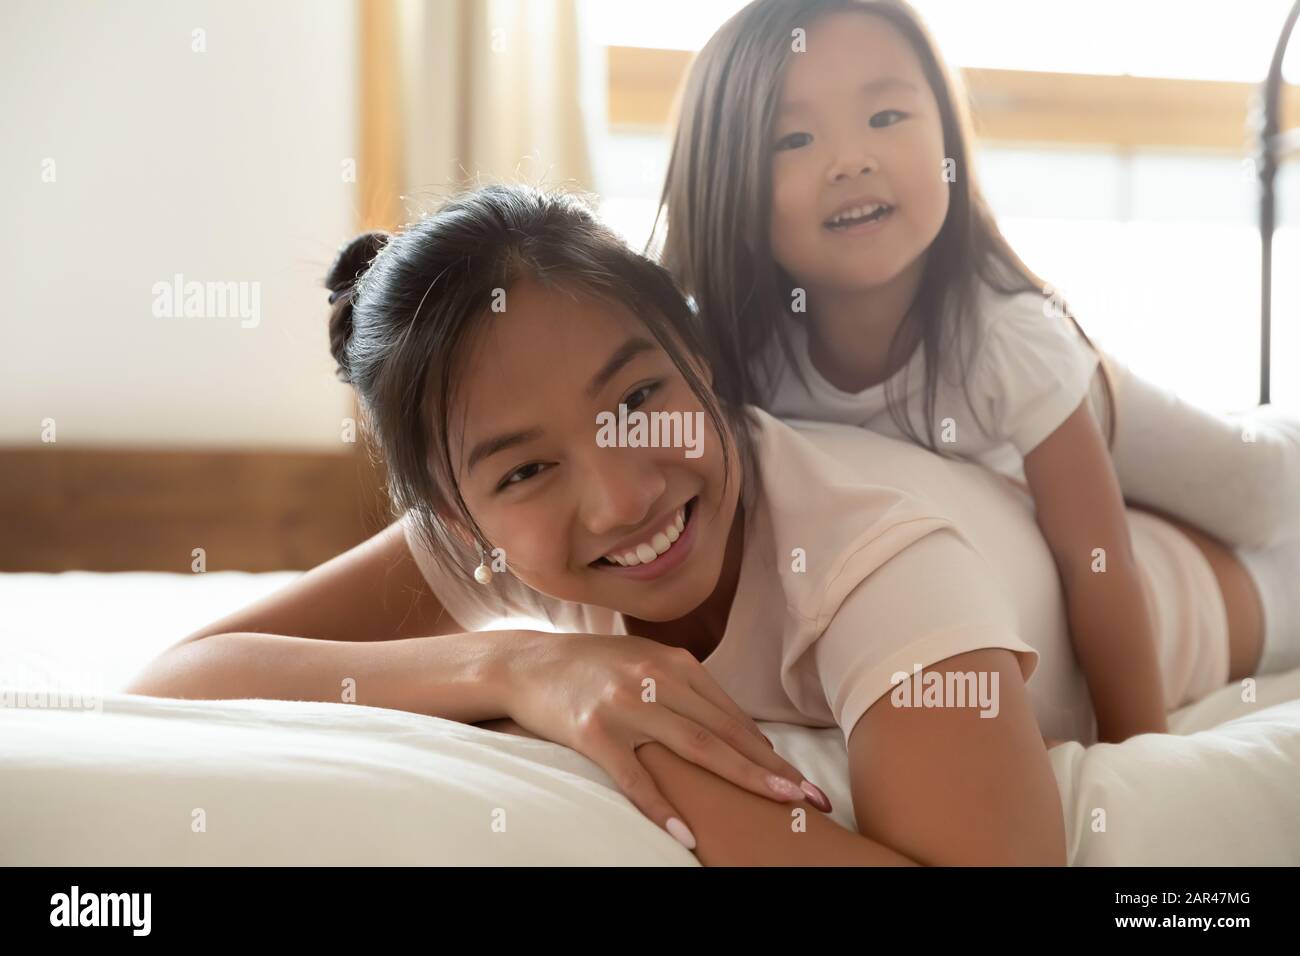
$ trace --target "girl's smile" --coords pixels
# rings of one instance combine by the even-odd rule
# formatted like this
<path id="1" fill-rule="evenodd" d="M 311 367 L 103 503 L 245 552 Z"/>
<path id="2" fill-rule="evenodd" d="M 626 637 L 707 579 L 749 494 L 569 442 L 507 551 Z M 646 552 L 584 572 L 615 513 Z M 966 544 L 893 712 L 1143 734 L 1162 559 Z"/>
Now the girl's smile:
<path id="1" fill-rule="evenodd" d="M 845 211 L 826 221 L 825 228 L 836 236 L 856 236 L 872 234 L 880 230 L 889 222 L 894 211 L 894 207 L 881 203 L 854 203 Z"/>
<path id="2" fill-rule="evenodd" d="M 875 288 L 895 280 L 924 253 L 940 231 L 948 211 L 948 188 L 943 176 L 944 138 L 937 105 L 915 53 L 894 27 L 879 17 L 853 12 L 836 12 L 819 17 L 808 31 L 807 52 L 793 54 L 785 72 L 772 137 L 772 201 L 770 235 L 773 257 L 812 296 L 828 296 Z"/>
<path id="3" fill-rule="evenodd" d="M 827 218 L 824 224 L 829 229 L 843 229 L 861 223 L 882 219 L 894 211 L 894 204 L 874 196 L 860 196 L 839 204 L 833 215 Z"/>

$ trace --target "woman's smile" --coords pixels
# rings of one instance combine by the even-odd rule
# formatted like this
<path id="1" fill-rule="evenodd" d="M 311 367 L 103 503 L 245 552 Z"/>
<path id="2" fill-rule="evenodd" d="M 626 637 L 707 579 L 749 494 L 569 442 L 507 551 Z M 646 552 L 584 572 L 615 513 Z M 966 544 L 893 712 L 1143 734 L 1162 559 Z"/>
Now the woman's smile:
<path id="1" fill-rule="evenodd" d="M 734 444 L 725 443 L 679 366 L 650 333 L 643 317 L 624 305 L 523 276 L 509 288 L 509 311 L 494 316 L 460 382 L 452 415 L 467 422 L 463 434 L 458 430 L 450 455 L 459 464 L 466 505 L 492 545 L 501 548 L 510 571 L 526 586 L 555 598 L 614 609 L 640 621 L 680 620 L 708 601 L 721 579 L 739 494 L 740 462 Z M 646 413 L 701 420 L 694 456 L 687 442 L 605 444 L 594 425 L 607 410 L 624 406 Z"/>
<path id="2" fill-rule="evenodd" d="M 638 580 L 649 580 L 664 576 L 683 564 L 690 555 L 695 541 L 698 522 L 696 518 L 698 495 L 677 509 L 661 530 L 649 531 L 646 538 L 633 548 L 617 550 L 592 562 L 591 566 L 602 571 Z"/>

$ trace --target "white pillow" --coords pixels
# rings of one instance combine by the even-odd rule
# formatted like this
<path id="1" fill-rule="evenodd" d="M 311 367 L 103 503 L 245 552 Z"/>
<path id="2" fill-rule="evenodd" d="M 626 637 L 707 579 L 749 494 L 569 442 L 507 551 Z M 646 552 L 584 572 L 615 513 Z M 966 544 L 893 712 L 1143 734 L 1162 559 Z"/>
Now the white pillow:
<path id="1" fill-rule="evenodd" d="M 322 865 L 326 864 L 699 865 L 695 856 L 640 814 L 593 762 L 563 746 L 408 713 L 356 705 L 276 701 L 190 701 L 110 694 L 99 711 L 0 707 L 0 863 L 12 865 Z M 1116 745 L 1063 744 L 1050 751 L 1067 823 L 1069 858 L 1074 865 L 1300 865 L 1300 699 L 1300 670 L 1258 680 L 1258 703 L 1242 704 L 1237 687 L 1227 687 L 1170 718 L 1175 735 L 1147 735 Z M 826 789 L 839 824 L 854 829 L 845 747 L 839 730 L 761 722 L 780 753 Z"/>

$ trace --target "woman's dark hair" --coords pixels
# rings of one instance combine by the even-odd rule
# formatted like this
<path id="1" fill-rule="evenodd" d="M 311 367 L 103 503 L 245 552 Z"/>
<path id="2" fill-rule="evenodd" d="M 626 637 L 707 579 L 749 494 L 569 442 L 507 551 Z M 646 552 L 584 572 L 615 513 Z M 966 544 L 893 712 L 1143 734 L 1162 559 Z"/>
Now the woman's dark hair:
<path id="1" fill-rule="evenodd" d="M 658 216 L 650 245 L 662 239 L 661 260 L 698 305 L 714 367 L 714 392 L 733 401 L 766 406 L 775 369 L 758 367 L 775 339 L 789 367 L 807 385 L 783 323 L 790 303 L 796 283 L 773 259 L 769 242 L 772 186 L 770 140 L 795 28 L 807 28 L 817 17 L 834 12 L 857 12 L 882 18 L 898 30 L 916 54 L 939 107 L 946 158 L 952 159 L 958 176 L 949 185 L 949 208 L 944 224 L 931 245 L 915 301 L 890 344 L 886 367 L 896 368 L 918 342 L 925 359 L 924 413 L 928 439 L 923 443 L 895 395 L 896 377 L 885 387 L 889 409 L 903 433 L 940 454 L 949 454 L 934 441 L 934 412 L 942 351 L 956 343 L 964 362 L 974 352 L 961 343 L 976 301 L 978 277 L 1003 294 L 1033 291 L 1046 295 L 1048 286 L 1024 264 L 1005 239 L 979 187 L 968 155 L 972 132 L 964 91 L 945 65 L 925 24 L 903 0 L 756 0 L 737 13 L 714 34 L 693 63 L 680 96 L 675 135 L 658 211 L 667 221 L 661 234 Z M 1106 395 L 1108 444 L 1115 439 L 1114 393 L 1105 355 L 1099 352 Z M 1068 318 L 1091 348 L 1097 350 L 1059 296 L 1053 295 L 1054 319 Z"/>
<path id="2" fill-rule="evenodd" d="M 457 562 L 460 545 L 447 521 L 452 519 L 471 532 L 486 552 L 493 548 L 467 509 L 459 489 L 447 434 L 450 409 L 475 334 L 490 324 L 495 294 L 526 277 L 571 294 L 584 294 L 626 307 L 637 316 L 670 357 L 713 422 L 722 442 L 724 481 L 731 481 L 730 442 L 735 439 L 745 473 L 750 473 L 752 455 L 748 416 L 739 404 L 719 400 L 696 370 L 708 364 L 691 309 L 667 270 L 630 249 L 575 196 L 518 185 L 490 185 L 459 196 L 393 235 L 374 231 L 358 236 L 341 250 L 324 283 L 331 290 L 330 345 L 340 379 L 353 385 L 360 405 L 364 437 L 376 447 L 386 467 L 388 500 L 394 518 L 410 513 L 413 532 L 453 579 L 464 581 L 468 569 Z"/>

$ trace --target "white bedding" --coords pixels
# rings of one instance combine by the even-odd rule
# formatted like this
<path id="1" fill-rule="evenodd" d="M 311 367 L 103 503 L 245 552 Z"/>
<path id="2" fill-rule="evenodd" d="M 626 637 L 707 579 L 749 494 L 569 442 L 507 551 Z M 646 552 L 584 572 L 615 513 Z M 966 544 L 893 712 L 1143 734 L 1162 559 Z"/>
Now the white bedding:
<path id="1" fill-rule="evenodd" d="M 0 707 L 0 864 L 584 864 L 695 865 L 697 860 L 626 801 L 597 766 L 566 747 L 407 713 L 353 705 L 273 701 L 172 701 L 113 693 L 150 657 L 185 634 L 293 579 L 295 573 L 260 575 L 220 572 L 199 575 L 75 573 L 62 575 L 0 574 L 0 677 L 11 692 L 18 678 L 106 692 L 94 710 Z M 1300 675 L 1300 670 L 1258 679 L 1254 703 L 1242 703 L 1240 687 L 1226 687 L 1170 718 L 1174 735 L 1148 735 L 1117 745 L 1062 745 L 1051 752 L 1067 824 L 1070 863 L 1077 865 L 1300 865 Z M 839 824 L 853 827 L 844 745 L 838 731 L 762 723 L 780 752 L 829 792 Z"/>

